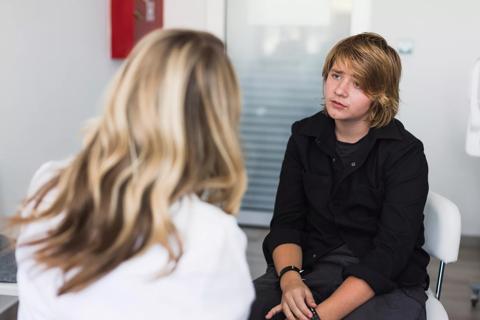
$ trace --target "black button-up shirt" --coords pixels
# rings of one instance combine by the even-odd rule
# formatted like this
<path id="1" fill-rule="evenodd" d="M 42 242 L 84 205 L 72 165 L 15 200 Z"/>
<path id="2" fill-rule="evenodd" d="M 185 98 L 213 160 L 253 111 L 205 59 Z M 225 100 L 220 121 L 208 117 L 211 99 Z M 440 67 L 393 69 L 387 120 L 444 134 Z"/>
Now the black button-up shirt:
<path id="1" fill-rule="evenodd" d="M 398 287 L 428 285 L 428 276 L 426 270 L 430 256 L 421 248 L 424 243 L 423 211 L 428 191 L 428 167 L 421 142 L 406 130 L 399 120 L 394 120 L 385 127 L 370 129 L 365 142 L 355 153 L 355 159 L 343 165 L 335 153 L 336 139 L 334 121 L 321 112 L 293 124 L 282 167 L 270 232 L 264 242 L 264 253 L 268 263 L 272 263 L 272 252 L 279 245 L 286 243 L 298 244 L 303 249 L 303 266 L 308 268 L 317 259 L 345 243 L 361 261 L 344 269 L 344 278 L 351 275 L 365 280 L 377 294 L 389 292 Z"/>

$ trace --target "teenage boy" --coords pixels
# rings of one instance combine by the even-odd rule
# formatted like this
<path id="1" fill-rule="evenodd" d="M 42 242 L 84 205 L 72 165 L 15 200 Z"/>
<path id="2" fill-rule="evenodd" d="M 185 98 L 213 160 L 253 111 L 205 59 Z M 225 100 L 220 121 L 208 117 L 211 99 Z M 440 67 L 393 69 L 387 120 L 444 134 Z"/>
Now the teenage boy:
<path id="1" fill-rule="evenodd" d="M 425 290 L 428 286 L 427 266 L 430 258 L 422 248 L 424 241 L 423 213 L 428 191 L 428 169 L 422 143 L 404 128 L 401 122 L 394 118 L 398 111 L 401 64 L 399 56 L 380 35 L 364 33 L 343 39 L 333 47 L 327 56 L 323 69 L 325 107 L 321 112 L 293 124 L 282 167 L 270 232 L 264 242 L 264 252 L 268 265 L 266 273 L 254 282 L 257 297 L 252 307 L 250 319 L 320 319 L 324 320 L 341 319 L 383 319 L 396 320 L 425 319 Z"/>

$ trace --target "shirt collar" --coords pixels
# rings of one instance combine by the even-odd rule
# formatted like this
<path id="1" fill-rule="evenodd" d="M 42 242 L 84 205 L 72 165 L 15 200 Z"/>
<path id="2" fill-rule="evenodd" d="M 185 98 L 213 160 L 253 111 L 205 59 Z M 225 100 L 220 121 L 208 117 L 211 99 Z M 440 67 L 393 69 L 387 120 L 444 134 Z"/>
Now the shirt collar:
<path id="1" fill-rule="evenodd" d="M 335 139 L 334 128 L 334 120 L 330 118 L 321 111 L 306 120 L 303 126 L 299 127 L 298 133 L 302 135 L 311 136 L 321 140 Z M 401 130 L 403 126 L 399 120 L 393 119 L 390 123 L 383 127 L 370 129 L 369 133 L 375 140 L 380 139 L 390 139 L 401 140 L 402 138 Z"/>

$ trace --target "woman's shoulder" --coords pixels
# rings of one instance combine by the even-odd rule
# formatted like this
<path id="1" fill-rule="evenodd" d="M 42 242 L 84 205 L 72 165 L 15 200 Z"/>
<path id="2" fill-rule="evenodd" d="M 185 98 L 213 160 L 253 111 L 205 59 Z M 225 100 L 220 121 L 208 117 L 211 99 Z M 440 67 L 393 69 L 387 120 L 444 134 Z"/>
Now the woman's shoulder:
<path id="1" fill-rule="evenodd" d="M 204 201 L 195 195 L 189 195 L 184 197 L 180 200 L 179 209 L 172 211 L 172 217 L 176 226 L 186 241 L 195 246 L 208 243 L 212 250 L 216 247 L 221 247 L 229 243 L 240 248 L 246 244 L 246 236 L 237 224 L 236 218 L 232 215 L 228 214 L 218 207 Z"/>
<path id="2" fill-rule="evenodd" d="M 227 213 L 220 208 L 203 200 L 196 195 L 190 194 L 182 199 L 181 210 L 187 210 L 189 218 L 193 223 L 200 225 L 207 230 L 219 230 L 227 228 L 228 229 L 239 229 L 236 218 L 232 215 Z"/>
<path id="3" fill-rule="evenodd" d="M 31 180 L 28 190 L 28 195 L 30 196 L 40 189 L 43 185 L 53 178 L 54 178 L 57 173 L 62 169 L 66 167 L 71 160 L 71 158 L 55 161 L 49 161 L 42 164 L 35 172 Z"/>

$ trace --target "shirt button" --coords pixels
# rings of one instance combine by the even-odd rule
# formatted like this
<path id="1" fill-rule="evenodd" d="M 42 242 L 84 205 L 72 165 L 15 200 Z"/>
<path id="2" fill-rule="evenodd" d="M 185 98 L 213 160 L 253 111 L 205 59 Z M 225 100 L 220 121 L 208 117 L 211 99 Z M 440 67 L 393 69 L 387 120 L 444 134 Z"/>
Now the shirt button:
<path id="1" fill-rule="evenodd" d="M 336 158 L 334 156 L 332 159 L 332 162 L 336 162 Z"/>
<path id="2" fill-rule="evenodd" d="M 315 258 L 318 256 L 315 254 L 313 254 L 312 257 Z"/>
<path id="3" fill-rule="evenodd" d="M 351 162 L 351 166 L 354 167 L 356 166 L 356 162 Z"/>

